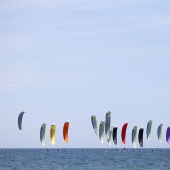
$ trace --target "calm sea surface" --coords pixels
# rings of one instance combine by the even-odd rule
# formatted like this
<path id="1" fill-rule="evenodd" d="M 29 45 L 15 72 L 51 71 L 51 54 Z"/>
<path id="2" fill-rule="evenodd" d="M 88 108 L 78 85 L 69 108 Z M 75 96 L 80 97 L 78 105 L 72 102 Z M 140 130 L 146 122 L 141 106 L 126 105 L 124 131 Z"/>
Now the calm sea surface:
<path id="1" fill-rule="evenodd" d="M 116 151 L 116 149 L 108 149 L 105 152 L 104 149 L 85 149 L 83 152 L 82 149 L 50 149 L 48 151 L 45 149 L 8 149 L 7 153 L 2 149 L 0 149 L 0 170 L 25 170 L 29 169 L 36 170 L 40 169 L 41 170 L 54 170 L 52 169 L 63 170 L 82 169 L 89 170 L 87 169 L 108 170 L 114 169 L 117 170 L 121 169 L 134 170 L 146 170 L 150 169 L 155 170 L 161 170 L 170 169 L 170 149 L 164 149 L 162 152 L 161 149 L 157 149 L 157 151 L 152 151 L 152 149 L 142 149 L 142 153 L 138 148 L 134 152 L 131 148 L 129 151 Z"/>

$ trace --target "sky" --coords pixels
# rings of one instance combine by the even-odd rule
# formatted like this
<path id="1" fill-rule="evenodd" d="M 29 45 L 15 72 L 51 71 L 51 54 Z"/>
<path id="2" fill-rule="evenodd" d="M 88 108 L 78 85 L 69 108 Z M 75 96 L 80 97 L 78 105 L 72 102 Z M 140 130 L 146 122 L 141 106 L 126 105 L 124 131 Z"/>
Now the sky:
<path id="1" fill-rule="evenodd" d="M 46 136 L 46 148 L 116 148 L 133 147 L 131 140 L 131 135 L 134 125 L 139 128 L 144 127 L 144 148 L 157 148 L 161 147 L 166 148 L 170 146 L 166 142 L 166 130 L 170 123 L 170 30 L 170 2 L 167 0 L 128 0 L 53 0 L 31 0 L 27 1 L 17 0 L 0 1 L 0 121 L 0 131 L 1 137 L 0 144 L 0 148 L 43 148 L 40 142 L 40 128 L 43 123 L 47 123 Z M 94 134 L 91 122 L 91 115 L 96 115 L 98 123 L 105 120 L 105 116 L 108 111 L 112 111 L 111 124 L 118 127 L 118 145 L 109 146 L 106 140 L 104 144 L 100 144 L 99 137 Z M 63 125 L 66 120 L 70 120 L 69 135 L 69 142 L 67 145 L 63 139 Z M 51 124 L 56 123 L 56 144 L 51 146 L 49 133 Z M 146 136 L 146 127 L 149 120 L 153 120 L 152 137 L 151 141 L 147 141 Z M 121 127 L 128 121 L 126 142 L 125 146 L 121 141 Z M 163 143 L 161 144 L 157 139 L 157 127 L 163 122 Z M 22 130 L 20 131 L 17 124 L 18 116 L 21 111 L 25 111 L 23 118 Z"/>

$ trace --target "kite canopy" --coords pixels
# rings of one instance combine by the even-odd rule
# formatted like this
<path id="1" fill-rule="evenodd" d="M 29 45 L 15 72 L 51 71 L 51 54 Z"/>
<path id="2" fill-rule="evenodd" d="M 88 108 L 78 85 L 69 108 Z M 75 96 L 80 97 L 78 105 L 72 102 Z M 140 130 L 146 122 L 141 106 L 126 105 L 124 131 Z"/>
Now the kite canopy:
<path id="1" fill-rule="evenodd" d="M 113 136 L 112 137 L 113 133 L 113 127 L 111 125 L 111 128 L 109 136 L 109 139 L 108 142 L 110 146 L 112 144 Z"/>
<path id="2" fill-rule="evenodd" d="M 113 130 L 113 141 L 116 146 L 117 144 L 117 127 L 114 127 Z"/>
<path id="3" fill-rule="evenodd" d="M 106 138 L 109 142 L 110 131 L 111 121 L 111 112 L 110 111 L 106 113 L 105 127 L 105 132 Z"/>
<path id="4" fill-rule="evenodd" d="M 40 139 L 42 146 L 45 146 L 45 135 L 46 129 L 46 125 L 47 124 L 43 123 L 40 129 Z"/>
<path id="5" fill-rule="evenodd" d="M 64 123 L 63 130 L 63 138 L 66 143 L 68 143 L 68 131 L 69 125 L 69 121 L 67 121 Z"/>
<path id="6" fill-rule="evenodd" d="M 135 149 L 136 147 L 137 149 L 137 126 L 134 126 L 133 130 L 132 131 L 132 143 Z"/>
<path id="7" fill-rule="evenodd" d="M 99 129 L 99 138 L 102 145 L 104 142 L 105 126 L 105 121 L 101 121 Z"/>
<path id="8" fill-rule="evenodd" d="M 170 141 L 170 127 L 167 128 L 166 136 L 166 140 L 169 145 Z"/>
<path id="9" fill-rule="evenodd" d="M 55 135 L 56 127 L 54 123 L 53 125 L 51 125 L 50 133 L 50 137 L 52 145 L 56 144 L 55 143 Z"/>
<path id="10" fill-rule="evenodd" d="M 148 141 L 149 140 L 151 140 L 151 138 L 152 132 L 151 134 L 152 128 L 152 122 L 154 121 L 150 120 L 147 125 L 147 129 L 146 133 Z"/>
<path id="11" fill-rule="evenodd" d="M 98 126 L 97 119 L 95 115 L 92 115 L 91 118 L 92 125 L 95 133 L 98 137 L 99 134 L 99 131 Z"/>
<path id="12" fill-rule="evenodd" d="M 122 139 L 122 143 L 125 144 L 126 142 L 126 131 L 128 123 L 125 123 L 122 128 L 122 132 L 121 135 Z"/>
<path id="13" fill-rule="evenodd" d="M 144 129 L 142 128 L 140 128 L 139 131 L 138 138 L 140 146 L 143 147 L 143 133 Z"/>
<path id="14" fill-rule="evenodd" d="M 18 126 L 21 131 L 22 129 L 22 119 L 25 112 L 21 112 L 18 117 Z"/>
<path id="15" fill-rule="evenodd" d="M 161 144 L 162 142 L 162 128 L 163 124 L 161 124 L 158 126 L 157 133 L 158 139 L 160 142 Z"/>

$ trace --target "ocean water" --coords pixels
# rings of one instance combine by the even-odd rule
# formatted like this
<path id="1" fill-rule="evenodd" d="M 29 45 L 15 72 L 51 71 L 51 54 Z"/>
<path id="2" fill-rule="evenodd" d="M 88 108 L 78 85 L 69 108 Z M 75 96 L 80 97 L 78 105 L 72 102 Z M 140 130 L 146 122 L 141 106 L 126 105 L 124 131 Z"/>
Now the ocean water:
<path id="1" fill-rule="evenodd" d="M 8 149 L 8 152 L 5 152 L 4 149 L 0 149 L 0 170 L 30 170 L 28 169 L 35 170 L 54 170 L 52 169 L 59 170 L 80 170 L 78 169 L 87 170 L 95 169 L 100 170 L 112 170 L 110 169 L 120 170 L 124 169 L 131 170 L 161 170 L 170 169 L 170 149 L 165 149 L 162 152 L 161 149 L 157 149 L 157 151 L 152 151 L 152 149 L 142 149 L 141 151 L 137 148 L 134 152 L 131 148 L 129 151 L 124 151 L 113 149 L 107 149 L 107 151 L 104 149 L 84 149 L 84 151 L 81 149 L 49 149 L 48 151 L 45 149 Z"/>

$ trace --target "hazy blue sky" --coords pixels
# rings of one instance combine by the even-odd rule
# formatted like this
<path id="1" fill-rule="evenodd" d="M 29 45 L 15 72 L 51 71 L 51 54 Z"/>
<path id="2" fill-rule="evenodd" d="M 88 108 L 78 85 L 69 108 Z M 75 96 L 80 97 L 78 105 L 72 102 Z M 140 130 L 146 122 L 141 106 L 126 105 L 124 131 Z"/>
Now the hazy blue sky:
<path id="1" fill-rule="evenodd" d="M 39 131 L 42 123 L 47 123 L 46 147 L 50 147 L 115 147 L 132 147 L 131 140 L 131 133 L 133 126 L 144 127 L 144 147 L 169 147 L 165 140 L 166 129 L 170 124 L 170 6 L 170 0 L 128 0 L 52 0 L 48 1 L 42 0 L 31 0 L 27 1 L 17 0 L 6 0 L 0 2 L 0 118 L 0 130 L 1 136 L 0 143 L 0 147 L 32 147 L 42 147 L 39 138 Z M 91 115 L 95 114 L 99 122 L 105 119 L 105 115 L 107 111 L 112 111 L 112 126 L 118 125 L 118 145 L 109 146 L 107 142 L 102 145 L 92 129 L 91 120 Z M 69 143 L 65 144 L 62 137 L 63 122 L 70 119 L 69 139 Z M 49 137 L 50 124 L 56 123 L 56 142 L 55 146 L 51 145 Z M 149 143 L 146 139 L 146 125 L 149 120 L 153 120 L 153 130 L 152 139 Z M 127 144 L 123 145 L 120 138 L 122 125 L 127 122 L 129 123 L 127 130 Z M 160 123 L 163 123 L 163 144 L 158 143 L 156 134 L 157 128 Z M 23 131 L 18 130 L 17 121 L 18 115 L 22 111 L 26 111 L 23 120 Z"/>

